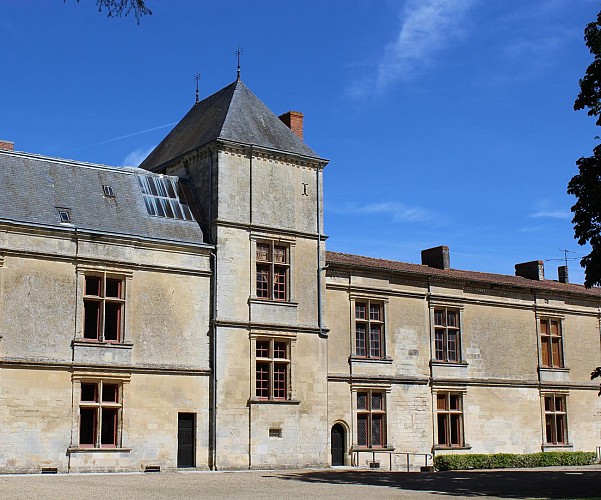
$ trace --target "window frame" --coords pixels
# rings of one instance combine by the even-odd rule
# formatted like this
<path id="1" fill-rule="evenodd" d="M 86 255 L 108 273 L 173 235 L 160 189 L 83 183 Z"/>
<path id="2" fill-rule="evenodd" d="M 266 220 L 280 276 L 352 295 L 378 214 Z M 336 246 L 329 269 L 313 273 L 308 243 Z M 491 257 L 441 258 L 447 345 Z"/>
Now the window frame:
<path id="1" fill-rule="evenodd" d="M 537 322 L 538 331 L 540 342 L 540 364 L 541 368 L 550 369 L 565 369 L 564 342 L 562 318 L 551 316 L 539 316 Z M 557 334 L 553 333 L 553 323 L 557 323 Z M 554 352 L 554 345 L 557 345 L 557 353 Z"/>
<path id="2" fill-rule="evenodd" d="M 79 399 L 77 421 L 77 446 L 82 449 L 121 449 L 123 414 L 123 381 L 111 379 L 89 379 L 85 378 L 78 381 L 79 391 Z M 83 426 L 88 427 L 84 424 L 83 411 L 91 415 L 91 433 L 92 437 L 91 442 L 82 442 L 82 435 L 85 431 Z M 112 414 L 113 428 L 111 434 L 113 438 L 111 443 L 104 442 L 106 434 L 103 433 L 103 428 L 106 424 L 104 413 Z M 114 386 L 116 397 L 112 400 L 104 400 L 104 387 Z M 93 400 L 83 398 L 84 386 L 94 387 L 94 396 Z"/>
<path id="3" fill-rule="evenodd" d="M 570 446 L 569 442 L 567 410 L 567 394 L 563 393 L 546 393 L 541 394 L 543 418 L 543 434 L 544 442 L 543 446 Z M 561 404 L 561 408 L 557 408 L 558 401 Z M 547 402 L 551 402 L 550 407 L 547 406 Z M 558 435 L 561 433 L 561 441 Z"/>
<path id="4" fill-rule="evenodd" d="M 84 272 L 83 279 L 82 302 L 83 302 L 81 340 L 92 342 L 121 344 L 124 340 L 125 313 L 126 297 L 126 278 L 121 275 L 100 271 Z M 91 336 L 87 331 L 94 329 L 93 322 L 89 319 L 88 315 L 93 309 L 96 304 L 96 319 L 95 324 L 96 336 Z M 88 283 L 98 279 L 98 294 L 88 293 Z M 112 285 L 116 285 L 118 290 L 117 295 L 107 295 L 109 281 Z M 114 335 L 107 336 L 109 322 L 116 324 L 110 330 L 114 331 Z M 111 319 L 113 309 L 116 319 Z"/>
<path id="5" fill-rule="evenodd" d="M 253 400 L 263 402 L 273 401 L 280 402 L 292 400 L 291 382 L 292 378 L 292 339 L 285 337 L 279 337 L 257 336 L 251 344 L 254 351 L 254 374 Z M 284 350 L 283 356 L 278 354 L 282 354 L 282 346 Z"/>
<path id="6" fill-rule="evenodd" d="M 387 429 L 387 403 L 388 399 L 387 394 L 389 390 L 382 388 L 362 388 L 356 388 L 355 401 L 356 429 L 355 437 L 356 441 L 356 448 L 363 449 L 389 449 L 387 441 L 388 436 Z M 379 422 L 379 442 L 374 442 L 374 420 L 376 417 Z M 373 400 L 375 394 L 380 395 L 380 408 L 374 408 Z M 365 436 L 364 440 L 360 438 L 361 426 L 360 422 L 365 422 L 364 428 Z M 360 403 L 362 395 L 364 395 L 366 403 L 364 409 Z"/>
<path id="7" fill-rule="evenodd" d="M 463 310 L 461 307 L 436 304 L 432 306 L 431 318 L 432 326 L 432 346 L 433 360 L 440 363 L 444 363 L 459 364 L 464 363 L 462 355 L 462 337 L 463 327 L 462 322 Z M 449 327 L 449 313 L 455 313 L 456 317 L 455 324 Z M 443 312 L 444 324 L 437 323 L 437 312 Z M 455 347 L 450 349 L 450 332 L 454 332 L 455 340 L 454 338 Z M 450 352 L 453 352 L 455 359 L 451 359 Z"/>
<path id="8" fill-rule="evenodd" d="M 440 449 L 443 448 L 469 448 L 465 441 L 465 434 L 464 391 L 450 390 L 441 390 L 433 393 L 435 418 L 435 447 Z M 453 408 L 451 402 L 454 397 L 458 403 L 457 407 Z M 444 400 L 444 407 L 440 407 L 439 401 Z M 441 419 L 443 422 L 443 427 L 441 430 Z M 455 433 L 455 440 L 453 435 Z"/>
<path id="9" fill-rule="evenodd" d="M 352 302 L 353 324 L 354 339 L 353 346 L 354 357 L 364 359 L 375 359 L 380 360 L 386 358 L 386 301 L 381 299 L 376 299 L 357 297 Z M 372 325 L 379 327 L 378 337 L 377 341 L 378 347 L 374 350 L 375 340 L 372 336 Z M 363 336 L 363 346 L 361 351 L 359 347 L 360 340 L 359 329 L 360 325 L 364 325 Z M 372 306 L 377 306 L 379 313 L 379 319 L 372 319 Z M 359 308 L 363 306 L 364 313 L 363 317 L 359 317 Z"/>
<path id="10" fill-rule="evenodd" d="M 290 302 L 290 247 L 287 243 L 273 240 L 257 240 L 255 247 L 255 295 L 258 300 L 263 300 L 279 302 Z M 265 249 L 266 258 L 260 258 L 260 248 Z M 276 255 L 284 256 L 284 260 L 280 260 L 276 259 Z M 264 279 L 259 279 L 260 276 L 264 276 Z"/>

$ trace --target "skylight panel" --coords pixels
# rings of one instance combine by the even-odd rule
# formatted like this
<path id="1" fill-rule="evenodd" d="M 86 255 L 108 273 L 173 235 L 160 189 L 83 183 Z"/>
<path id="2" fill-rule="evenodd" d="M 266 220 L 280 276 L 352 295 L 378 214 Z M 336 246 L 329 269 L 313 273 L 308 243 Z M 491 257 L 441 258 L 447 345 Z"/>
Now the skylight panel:
<path id="1" fill-rule="evenodd" d="M 102 185 L 104 196 L 109 197 L 113 197 L 115 196 L 114 193 L 112 186 L 108 185 Z"/>
<path id="2" fill-rule="evenodd" d="M 186 198 L 177 179 L 166 177 L 156 177 L 148 175 L 138 175 L 137 177 L 139 186 L 141 190 L 145 206 L 148 214 L 152 216 L 181 220 L 192 221 L 194 220 Z"/>

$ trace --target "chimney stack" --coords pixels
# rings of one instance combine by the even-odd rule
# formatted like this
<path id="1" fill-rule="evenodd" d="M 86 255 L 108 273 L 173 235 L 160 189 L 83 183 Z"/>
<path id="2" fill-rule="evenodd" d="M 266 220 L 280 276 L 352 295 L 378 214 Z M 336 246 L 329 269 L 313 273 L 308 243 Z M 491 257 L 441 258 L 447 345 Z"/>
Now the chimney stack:
<path id="1" fill-rule="evenodd" d="M 303 123 L 304 117 L 303 113 L 295 111 L 289 111 L 279 116 L 279 119 L 287 126 L 303 141 Z"/>
<path id="2" fill-rule="evenodd" d="M 569 283 L 568 272 L 568 268 L 565 264 L 564 266 L 559 266 L 558 269 L 558 276 L 559 282 L 564 283 Z"/>
<path id="3" fill-rule="evenodd" d="M 10 141 L 2 140 L 0 138 L 0 150 L 3 150 L 14 151 L 14 142 Z"/>
<path id="4" fill-rule="evenodd" d="M 421 255 L 422 265 L 426 265 L 430 267 L 446 270 L 450 268 L 450 254 L 448 246 L 440 246 L 432 248 L 421 251 Z"/>
<path id="5" fill-rule="evenodd" d="M 520 263 L 515 265 L 515 275 L 521 277 L 528 279 L 541 281 L 544 280 L 544 265 L 543 261 L 529 261 L 531 262 Z"/>

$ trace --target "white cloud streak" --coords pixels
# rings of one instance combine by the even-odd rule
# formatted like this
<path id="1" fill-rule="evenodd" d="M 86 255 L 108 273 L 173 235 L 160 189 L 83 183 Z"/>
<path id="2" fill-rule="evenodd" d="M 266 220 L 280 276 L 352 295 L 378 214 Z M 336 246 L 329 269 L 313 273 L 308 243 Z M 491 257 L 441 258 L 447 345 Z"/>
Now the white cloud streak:
<path id="1" fill-rule="evenodd" d="M 466 13 L 478 0 L 409 0 L 401 17 L 401 25 L 395 40 L 386 46 L 383 55 L 380 59 L 375 75 L 355 83 L 351 89 L 350 94 L 358 97 L 363 95 L 375 87 L 378 91 L 382 91 L 396 82 L 412 78 L 420 74 L 434 62 L 436 55 L 455 42 L 464 38 L 466 34 L 464 23 Z"/>
<path id="2" fill-rule="evenodd" d="M 424 209 L 417 207 L 408 207 L 401 203 L 397 202 L 382 202 L 363 205 L 351 204 L 350 203 L 338 208 L 328 207 L 329 210 L 335 213 L 345 214 L 354 216 L 359 215 L 371 215 L 376 214 L 383 215 L 387 215 L 391 217 L 393 221 L 400 222 L 413 222 L 426 221 L 432 219 L 432 215 Z"/>
<path id="3" fill-rule="evenodd" d="M 138 167 L 142 161 L 146 158 L 155 147 L 156 146 L 152 146 L 146 149 L 139 148 L 132 151 L 126 156 L 122 163 L 123 166 L 133 166 Z"/>
<path id="4" fill-rule="evenodd" d="M 547 218 L 565 220 L 570 220 L 572 217 L 571 211 L 568 209 L 564 209 L 560 207 L 555 206 L 547 200 L 542 200 L 536 204 L 534 212 L 530 214 L 530 217 L 535 218 Z"/>

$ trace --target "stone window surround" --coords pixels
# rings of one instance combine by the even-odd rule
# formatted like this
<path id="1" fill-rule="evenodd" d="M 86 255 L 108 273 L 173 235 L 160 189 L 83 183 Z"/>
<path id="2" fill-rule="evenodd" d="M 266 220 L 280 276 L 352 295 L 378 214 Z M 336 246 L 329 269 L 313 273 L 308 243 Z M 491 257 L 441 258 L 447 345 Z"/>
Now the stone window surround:
<path id="1" fill-rule="evenodd" d="M 393 451 L 394 447 L 388 442 L 388 419 L 386 416 L 391 415 L 390 411 L 392 386 L 391 384 L 370 384 L 358 383 L 351 385 L 351 406 L 354 410 L 351 412 L 352 420 L 351 424 L 353 429 L 350 435 L 352 438 L 352 444 L 350 448 L 350 452 L 359 451 Z M 357 445 L 357 433 L 358 429 L 357 416 L 357 392 L 375 392 L 380 392 L 384 394 L 384 415 L 385 415 L 384 430 L 386 443 L 383 447 L 363 446 Z"/>
<path id="2" fill-rule="evenodd" d="M 355 362 L 380 363 L 390 364 L 393 360 L 387 354 L 386 343 L 387 345 L 388 319 L 388 311 L 389 297 L 376 294 L 369 294 L 349 293 L 350 305 L 350 361 Z M 381 356 L 376 358 L 372 358 L 368 356 L 358 356 L 356 353 L 356 302 L 364 302 L 368 304 L 371 302 L 376 302 L 382 304 L 382 309 L 383 319 L 381 337 Z M 366 343 L 366 349 L 368 349 L 369 343 Z"/>
<path id="3" fill-rule="evenodd" d="M 130 331 L 129 316 L 128 311 L 131 304 L 131 282 L 133 275 L 133 271 L 123 268 L 104 266 L 98 266 L 83 264 L 78 264 L 76 269 L 77 279 L 77 289 L 76 314 L 75 337 L 73 341 L 73 345 L 80 345 L 84 344 L 89 345 L 116 346 L 121 345 L 129 347 L 134 345 L 127 341 L 127 336 Z M 84 338 L 84 303 L 83 299 L 85 290 L 85 279 L 86 275 L 96 275 L 120 278 L 124 281 L 124 302 L 121 323 L 121 333 L 119 342 L 104 342 L 92 339 Z"/>
<path id="4" fill-rule="evenodd" d="M 442 387 L 437 387 L 432 389 L 432 407 L 434 427 L 434 439 L 433 450 L 466 450 L 471 449 L 471 445 L 466 442 L 465 430 L 466 428 L 466 421 L 465 402 L 467 395 L 467 388 L 464 386 L 446 386 Z M 437 397 L 439 393 L 449 394 L 452 393 L 461 395 L 461 413 L 462 417 L 461 426 L 461 430 L 462 444 L 455 446 L 442 445 L 437 443 L 438 427 Z"/>
<path id="5" fill-rule="evenodd" d="M 541 418 L 541 436 L 542 438 L 541 451 L 559 451 L 569 449 L 573 449 L 573 443 L 570 442 L 569 437 L 568 408 L 569 390 L 563 389 L 542 389 L 540 392 Z M 565 405 L 565 425 L 566 443 L 547 443 L 546 436 L 546 421 L 545 398 L 549 396 L 562 397 Z"/>
<path id="6" fill-rule="evenodd" d="M 251 282 L 249 287 L 250 291 L 249 301 L 256 303 L 264 303 L 296 306 L 295 265 L 295 251 L 296 239 L 294 238 L 268 233 L 263 233 L 251 232 L 250 237 L 250 276 Z M 287 286 L 288 290 L 288 295 L 285 301 L 280 300 L 266 299 L 257 297 L 256 290 L 256 282 L 257 264 L 256 253 L 258 243 L 279 244 L 288 248 L 289 263 L 288 280 Z"/>
<path id="7" fill-rule="evenodd" d="M 429 312 L 431 339 L 431 365 L 439 364 L 447 366 L 467 366 L 467 360 L 466 362 L 463 355 L 464 328 L 464 312 L 465 308 L 464 304 L 458 303 L 451 300 L 431 300 L 429 304 Z M 458 311 L 459 319 L 459 344 L 458 348 L 459 354 L 459 359 L 456 361 L 449 361 L 436 359 L 435 354 L 436 350 L 435 341 L 435 331 L 436 327 L 434 313 L 435 315 L 435 309 L 443 309 L 441 308 L 454 310 Z"/>
<path id="8" fill-rule="evenodd" d="M 538 352 L 538 365 L 539 371 L 564 371 L 569 372 L 569 368 L 566 363 L 565 348 L 565 336 L 564 325 L 565 315 L 556 313 L 537 312 L 535 315 L 536 319 L 536 329 Z M 541 328 L 540 326 L 541 320 L 555 320 L 559 321 L 560 335 L 561 366 L 548 366 L 543 364 L 543 349 L 541 335 Z"/>

